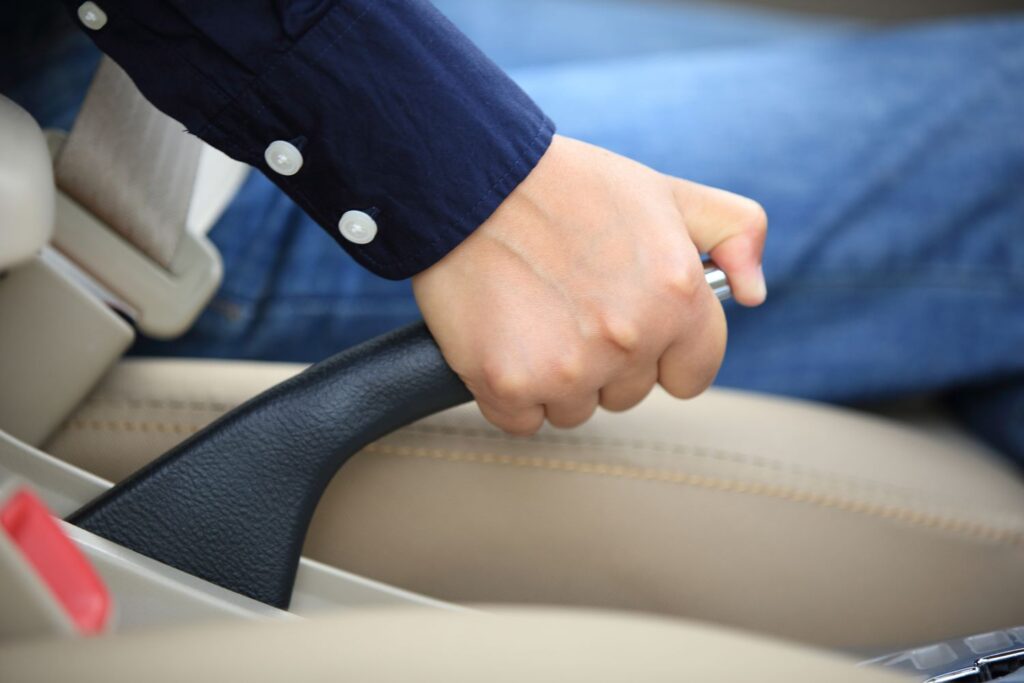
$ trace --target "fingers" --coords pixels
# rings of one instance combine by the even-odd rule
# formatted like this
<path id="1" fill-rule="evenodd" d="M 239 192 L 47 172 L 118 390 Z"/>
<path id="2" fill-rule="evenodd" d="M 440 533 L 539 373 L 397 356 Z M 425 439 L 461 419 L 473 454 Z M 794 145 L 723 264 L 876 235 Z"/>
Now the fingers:
<path id="1" fill-rule="evenodd" d="M 598 406 L 598 394 L 589 395 L 575 399 L 552 402 L 544 406 L 536 406 L 511 410 L 483 401 L 478 398 L 477 402 L 483 416 L 490 422 L 507 433 L 517 436 L 530 436 L 536 433 L 544 423 L 545 418 L 555 427 L 567 429 L 576 427 L 591 419 Z"/>
<path id="2" fill-rule="evenodd" d="M 557 401 L 549 402 L 545 407 L 545 413 L 548 420 L 553 426 L 566 429 L 576 427 L 584 423 L 592 417 L 597 408 L 599 399 L 597 392 L 570 400 Z"/>
<path id="3" fill-rule="evenodd" d="M 612 381 L 600 390 L 600 405 L 607 410 L 615 412 L 625 411 L 639 404 L 650 392 L 658 382 L 658 368 L 652 365 Z"/>
<path id="4" fill-rule="evenodd" d="M 542 406 L 534 406 L 515 409 L 511 410 L 491 404 L 483 400 L 478 395 L 477 403 L 481 412 L 486 419 L 500 429 L 512 435 L 519 436 L 530 436 L 537 432 L 543 424 L 545 417 L 545 412 Z"/>
<path id="5" fill-rule="evenodd" d="M 728 275 L 736 301 L 747 306 L 757 306 L 764 302 L 767 292 L 762 269 L 762 258 L 767 229 L 767 218 L 763 208 L 755 201 L 729 192 L 680 179 L 673 179 L 673 191 L 679 208 L 691 237 L 700 251 L 708 254 Z"/>
<path id="6" fill-rule="evenodd" d="M 659 324 L 647 323 L 648 335 L 640 342 L 628 344 L 610 331 L 627 325 L 604 325 L 602 334 L 605 362 L 568 362 L 578 355 L 562 351 L 551 365 L 523 363 L 518 370 L 509 369 L 507 362 L 489 364 L 483 381 L 472 386 L 484 417 L 496 426 L 512 435 L 529 436 L 538 431 L 546 420 L 558 428 L 575 428 L 590 419 L 599 405 L 610 411 L 624 411 L 638 405 L 659 382 L 671 395 L 681 398 L 692 398 L 703 392 L 712 382 L 723 359 L 727 335 L 724 311 L 704 281 L 696 250 L 691 245 L 692 252 L 684 264 L 673 271 L 679 277 L 665 285 L 666 298 L 656 307 L 662 319 Z M 573 348 L 571 336 L 563 339 L 567 348 Z M 617 365 L 617 372 L 605 371 Z M 614 356 L 619 362 L 607 362 Z"/>
<path id="7" fill-rule="evenodd" d="M 668 393 L 678 398 L 689 399 L 701 394 L 712 384 L 724 357 L 727 333 L 724 312 L 709 291 L 706 296 L 712 301 L 706 305 L 706 315 L 694 319 L 701 321 L 699 329 L 694 329 L 682 339 L 667 348 L 658 360 L 658 381 Z"/>

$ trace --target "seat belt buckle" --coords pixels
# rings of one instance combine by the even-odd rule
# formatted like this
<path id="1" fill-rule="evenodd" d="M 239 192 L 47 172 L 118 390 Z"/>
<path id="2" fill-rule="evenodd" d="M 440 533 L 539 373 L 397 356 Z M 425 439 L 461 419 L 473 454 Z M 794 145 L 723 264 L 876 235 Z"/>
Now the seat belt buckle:
<path id="1" fill-rule="evenodd" d="M 71 132 L 47 131 L 57 190 L 53 246 L 111 295 L 110 303 L 134 320 L 137 327 L 148 336 L 167 340 L 184 334 L 213 296 L 222 278 L 221 257 L 204 233 L 231 200 L 250 168 L 227 157 L 184 130 L 182 125 L 154 107 L 138 90 L 128 75 L 113 61 L 104 57 L 98 67 Z"/>
<path id="2" fill-rule="evenodd" d="M 204 234 L 187 230 L 181 234 L 173 255 L 166 266 L 154 260 L 58 187 L 56 194 L 55 224 L 52 245 L 87 277 L 106 303 L 130 318 L 139 330 L 148 336 L 159 339 L 171 339 L 184 334 L 212 298 L 221 282 L 223 271 L 222 261 L 216 248 Z M 67 135 L 57 131 L 46 131 L 52 154 L 56 158 Z"/>

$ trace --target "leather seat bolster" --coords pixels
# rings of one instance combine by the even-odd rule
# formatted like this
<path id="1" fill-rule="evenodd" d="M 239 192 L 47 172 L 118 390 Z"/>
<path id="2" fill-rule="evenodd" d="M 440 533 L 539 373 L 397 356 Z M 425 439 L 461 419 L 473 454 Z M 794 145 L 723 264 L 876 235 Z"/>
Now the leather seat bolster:
<path id="1" fill-rule="evenodd" d="M 617 415 L 601 413 L 583 428 L 567 432 L 547 428 L 531 439 L 510 438 L 487 425 L 472 405 L 451 410 L 385 437 L 354 458 L 327 489 L 307 541 L 306 554 L 337 566 L 425 594 L 453 601 L 557 604 L 657 612 L 720 623 L 832 647 L 885 650 L 1024 622 L 1024 595 L 1010 590 L 1024 570 L 1024 483 L 1011 467 L 979 444 L 933 436 L 880 418 L 788 400 L 717 390 L 686 403 L 656 392 L 634 411 Z M 298 370 L 293 366 L 138 360 L 123 363 L 49 444 L 50 451 L 110 479 L 121 477 L 259 389 Z"/>

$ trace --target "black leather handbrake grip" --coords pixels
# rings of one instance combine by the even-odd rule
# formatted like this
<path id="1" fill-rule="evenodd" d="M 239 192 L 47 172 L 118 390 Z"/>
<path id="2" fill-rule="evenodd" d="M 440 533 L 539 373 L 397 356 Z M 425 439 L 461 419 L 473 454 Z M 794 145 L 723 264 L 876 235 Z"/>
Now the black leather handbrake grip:
<path id="1" fill-rule="evenodd" d="M 470 393 L 448 365 L 423 323 L 417 323 L 343 352 L 270 389 L 233 410 L 73 514 L 68 521 L 126 547 L 234 591 L 280 608 L 288 607 L 302 547 L 312 514 L 327 484 L 347 459 L 367 444 L 408 423 L 472 399 Z M 719 300 L 730 297 L 728 279 L 712 264 L 707 264 L 704 276 Z"/>
<path id="2" fill-rule="evenodd" d="M 301 550 L 311 517 L 326 485 L 347 459 L 367 444 L 408 423 L 471 399 L 469 391 L 450 369 L 423 323 L 417 323 L 343 352 L 266 391 L 227 414 L 70 516 L 68 521 L 112 541 L 224 587 L 283 609 L 289 605 Z"/>

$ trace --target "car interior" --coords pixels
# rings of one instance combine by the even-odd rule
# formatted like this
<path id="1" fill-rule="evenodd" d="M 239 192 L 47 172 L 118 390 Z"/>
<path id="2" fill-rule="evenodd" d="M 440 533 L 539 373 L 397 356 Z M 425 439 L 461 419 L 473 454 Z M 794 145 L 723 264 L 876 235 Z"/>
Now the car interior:
<path id="1" fill-rule="evenodd" d="M 116 64 L 104 59 L 71 131 L 43 130 L 20 106 L 0 95 L 0 522 L 0 680 L 62 680 L 603 680 L 1024 681 L 1024 595 L 1011 587 L 1024 570 L 1024 478 L 1006 458 L 959 427 L 929 398 L 858 410 L 717 388 L 683 405 L 659 390 L 629 413 L 602 413 L 572 432 L 545 427 L 533 438 L 512 438 L 486 423 L 420 323 L 312 365 L 124 356 L 137 334 L 163 339 L 184 334 L 216 292 L 223 266 L 207 233 L 250 170 L 190 136 L 146 101 Z M 880 23 L 1022 8 L 1011 0 L 868 2 L 778 0 L 756 4 Z M 708 269 L 709 283 L 728 296 L 719 272 Z"/>

